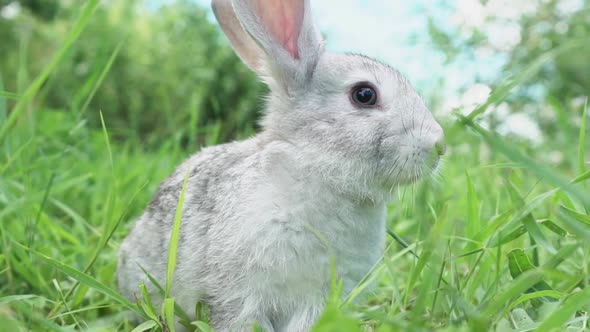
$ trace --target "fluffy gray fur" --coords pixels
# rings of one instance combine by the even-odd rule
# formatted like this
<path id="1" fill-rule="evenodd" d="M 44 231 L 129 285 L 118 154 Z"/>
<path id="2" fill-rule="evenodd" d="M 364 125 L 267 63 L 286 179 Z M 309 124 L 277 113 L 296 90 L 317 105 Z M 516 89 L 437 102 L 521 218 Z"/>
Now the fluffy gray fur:
<path id="1" fill-rule="evenodd" d="M 182 219 L 177 268 L 174 276 L 172 294 L 185 311 L 192 313 L 198 300 L 210 307 L 212 327 L 218 331 L 247 330 L 254 321 L 268 331 L 308 331 L 322 311 L 329 291 L 332 257 L 335 261 L 337 276 L 343 280 L 345 294 L 349 293 L 380 258 L 385 235 L 386 205 L 396 187 L 415 181 L 438 167 L 440 150 L 434 147 L 441 141 L 443 132 L 411 85 L 393 68 L 361 55 L 327 53 L 313 24 L 308 0 L 275 0 L 279 2 L 303 2 L 304 18 L 299 28 L 298 59 L 291 56 L 257 17 L 256 9 L 264 0 L 212 0 L 216 15 L 237 53 L 270 87 L 261 132 L 251 139 L 206 148 L 186 161 L 161 186 L 157 194 L 121 246 L 118 271 L 118 283 L 122 292 L 132 300 L 138 292 L 140 283 L 145 283 L 154 297 L 158 295 L 139 266 L 144 268 L 161 283 L 165 284 L 167 251 L 175 210 L 184 178 L 188 171 L 189 177 Z M 360 82 L 368 82 L 377 88 L 378 104 L 371 108 L 361 108 L 351 101 L 351 91 Z"/>

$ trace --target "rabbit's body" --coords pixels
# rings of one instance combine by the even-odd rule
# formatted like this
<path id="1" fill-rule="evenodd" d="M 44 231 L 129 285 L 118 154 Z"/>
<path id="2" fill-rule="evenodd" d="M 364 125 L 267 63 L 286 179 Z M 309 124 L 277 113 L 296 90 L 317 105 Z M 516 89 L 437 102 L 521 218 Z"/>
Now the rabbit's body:
<path id="1" fill-rule="evenodd" d="M 282 141 L 257 138 L 205 149 L 182 164 L 170 178 L 163 183 L 158 193 L 121 248 L 121 260 L 119 268 L 119 281 L 125 295 L 132 298 L 141 282 L 150 283 L 139 265 L 161 282 L 165 281 L 168 242 L 177 202 L 187 171 L 189 176 L 185 198 L 176 272 L 172 294 L 180 305 L 190 313 L 197 300 L 209 303 L 213 310 L 223 311 L 222 315 L 213 315 L 215 327 L 224 329 L 234 322 L 269 324 L 282 331 L 295 331 L 286 327 L 290 324 L 311 324 L 321 311 L 330 287 L 331 260 L 334 256 L 337 275 L 342 278 L 346 294 L 363 278 L 380 257 L 384 234 L 385 204 L 347 198 L 326 184 L 308 169 L 300 169 L 295 161 L 302 155 L 297 147 Z M 123 257 L 134 257 L 131 262 Z"/>
<path id="2" fill-rule="evenodd" d="M 153 297 L 157 294 L 141 267 L 163 284 L 166 280 L 167 249 L 178 199 L 185 176 L 189 176 L 182 216 L 176 269 L 171 293 L 187 313 L 193 313 L 196 301 L 204 301 L 210 308 L 212 325 L 216 330 L 225 331 L 246 327 L 256 322 L 269 331 L 303 332 L 309 330 L 322 311 L 330 288 L 333 261 L 337 278 L 342 279 L 346 296 L 379 259 L 385 236 L 386 204 L 398 186 L 413 182 L 436 169 L 442 152 L 442 131 L 419 96 L 405 79 L 391 67 L 364 56 L 331 54 L 324 51 L 322 39 L 312 23 L 308 0 L 212 0 L 215 14 L 237 53 L 248 66 L 257 72 L 270 88 L 260 134 L 248 140 L 207 148 L 187 161 L 166 181 L 121 247 L 118 275 L 119 287 L 132 299 L 142 281 L 147 283 Z"/>

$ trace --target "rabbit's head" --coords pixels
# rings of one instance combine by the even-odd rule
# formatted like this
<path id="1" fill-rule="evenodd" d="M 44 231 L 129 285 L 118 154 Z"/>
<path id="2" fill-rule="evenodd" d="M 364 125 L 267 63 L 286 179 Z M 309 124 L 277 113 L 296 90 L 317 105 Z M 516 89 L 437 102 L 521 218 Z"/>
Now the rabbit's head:
<path id="1" fill-rule="evenodd" d="M 399 185 L 410 183 L 437 169 L 441 155 L 444 153 L 443 132 L 423 101 L 406 79 L 394 69 L 371 58 L 354 54 L 335 54 L 324 51 L 323 41 L 313 22 L 309 0 L 213 0 L 213 8 L 218 21 L 240 58 L 268 84 L 271 90 L 263 123 L 265 133 L 296 145 L 302 156 L 298 159 L 334 183 L 343 191 L 369 197 L 391 193 L 391 189 Z"/>

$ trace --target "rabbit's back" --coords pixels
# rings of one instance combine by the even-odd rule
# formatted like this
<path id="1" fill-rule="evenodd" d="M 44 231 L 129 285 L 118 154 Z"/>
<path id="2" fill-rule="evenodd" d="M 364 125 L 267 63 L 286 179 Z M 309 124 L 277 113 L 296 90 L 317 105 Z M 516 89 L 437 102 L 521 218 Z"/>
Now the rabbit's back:
<path id="1" fill-rule="evenodd" d="M 178 250 L 178 260 L 175 283 L 180 276 L 191 275 L 190 283 L 201 283 L 206 276 L 207 269 L 205 256 L 208 248 L 207 234 L 213 221 L 219 218 L 219 206 L 223 204 L 225 187 L 229 177 L 236 172 L 235 168 L 256 153 L 256 141 L 252 140 L 236 142 L 206 148 L 191 157 L 178 167 L 170 177 L 163 181 L 154 197 L 147 208 L 135 223 L 131 232 L 121 245 L 118 268 L 118 284 L 124 295 L 131 299 L 137 296 L 139 283 L 144 282 L 152 294 L 159 296 L 149 281 L 146 272 L 162 285 L 166 282 L 166 272 L 168 245 L 175 214 L 185 177 L 188 176 Z M 193 300 L 202 296 L 199 285 L 195 285 L 195 294 L 189 294 Z M 194 259 L 187 259 L 191 256 L 199 258 L 198 263 L 194 265 Z"/>

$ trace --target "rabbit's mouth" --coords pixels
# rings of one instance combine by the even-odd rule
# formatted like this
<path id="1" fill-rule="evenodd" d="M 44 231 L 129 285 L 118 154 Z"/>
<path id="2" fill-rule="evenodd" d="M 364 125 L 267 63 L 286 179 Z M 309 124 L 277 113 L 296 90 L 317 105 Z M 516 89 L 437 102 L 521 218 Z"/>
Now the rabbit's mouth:
<path id="1" fill-rule="evenodd" d="M 440 169 L 443 155 L 446 153 L 446 145 L 441 142 L 437 142 L 429 151 L 424 154 L 420 153 L 411 154 L 417 157 L 409 168 L 406 174 L 409 174 L 403 183 L 406 184 L 411 184 L 416 182 L 425 178 L 433 178 L 437 180 L 440 173 Z"/>
<path id="2" fill-rule="evenodd" d="M 432 178 L 437 179 L 440 172 L 440 168 L 442 163 L 442 154 L 436 151 L 432 151 L 424 156 L 420 156 L 417 158 L 409 158 L 404 162 L 405 164 L 395 180 L 400 185 L 410 185 L 426 178 Z"/>
<path id="3" fill-rule="evenodd" d="M 440 133 L 434 132 L 431 134 L 419 132 L 413 134 L 410 131 L 411 139 L 404 136 L 391 136 L 383 140 L 379 146 L 380 148 L 382 179 L 386 188 L 412 184 L 424 179 L 438 178 L 442 158 L 446 152 L 446 146 L 444 142 L 441 129 Z"/>

